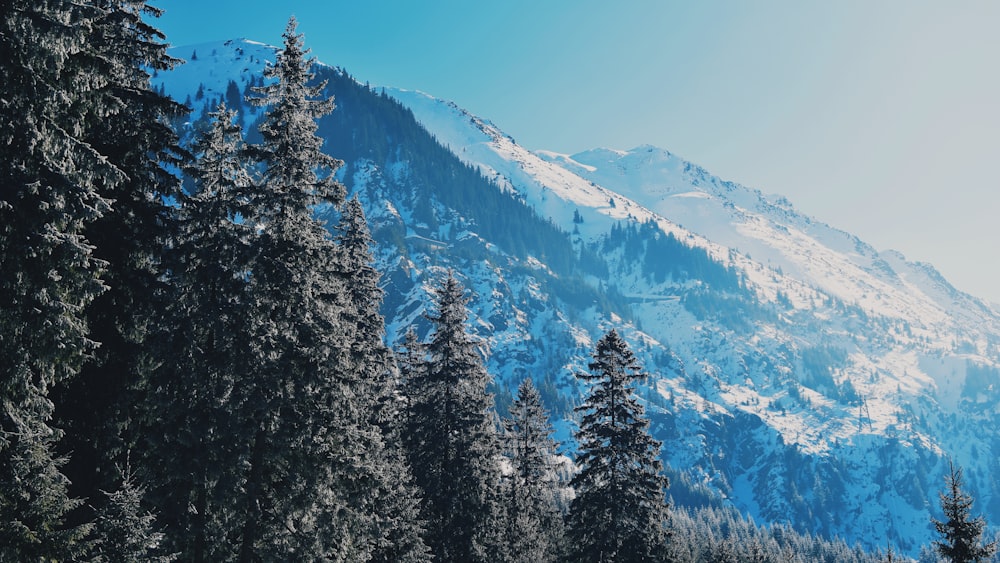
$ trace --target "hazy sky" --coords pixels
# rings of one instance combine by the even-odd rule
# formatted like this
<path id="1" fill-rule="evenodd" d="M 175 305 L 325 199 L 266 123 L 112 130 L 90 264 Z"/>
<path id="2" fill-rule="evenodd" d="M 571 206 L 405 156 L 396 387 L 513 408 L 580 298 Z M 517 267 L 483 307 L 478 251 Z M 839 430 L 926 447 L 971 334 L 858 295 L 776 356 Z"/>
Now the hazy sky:
<path id="1" fill-rule="evenodd" d="M 913 260 L 931 262 L 959 288 L 1000 303 L 1000 240 L 995 216 L 1000 209 L 1000 181 L 994 165 L 1000 158 L 1000 0 L 844 0 L 676 0 L 351 0 L 197 0 L 158 0 L 166 15 L 156 23 L 173 46 L 240 37 L 278 44 L 289 15 L 296 15 L 307 44 L 321 61 L 343 67 L 360 81 L 426 91 L 492 121 L 526 148 L 572 153 L 600 146 L 625 149 L 649 143 L 674 152 L 724 178 L 788 197 L 801 211 L 857 235 L 880 249 L 896 248 Z"/>

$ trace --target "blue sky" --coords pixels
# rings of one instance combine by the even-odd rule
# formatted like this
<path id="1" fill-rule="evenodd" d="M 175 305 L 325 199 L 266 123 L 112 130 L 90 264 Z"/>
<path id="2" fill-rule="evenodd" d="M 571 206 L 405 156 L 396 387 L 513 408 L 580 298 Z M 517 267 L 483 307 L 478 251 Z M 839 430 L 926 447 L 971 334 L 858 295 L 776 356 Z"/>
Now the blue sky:
<path id="1" fill-rule="evenodd" d="M 993 0 L 928 1 L 924 0 L 752 0 L 626 0 L 619 2 L 580 0 L 399 0 L 229 1 L 159 0 L 165 16 L 156 23 L 173 46 L 239 37 L 277 44 L 289 16 L 295 14 L 309 46 L 321 61 L 343 67 L 361 81 L 425 91 L 491 120 L 527 148 L 572 153 L 600 146 L 625 149 L 648 143 L 670 150 L 722 177 L 789 198 L 802 211 L 860 236 L 880 249 L 900 249 L 909 259 L 931 262 L 959 288 L 1000 303 L 1000 262 L 996 216 L 1000 208 L 1000 183 L 994 164 L 1000 160 L 1000 3 Z"/>

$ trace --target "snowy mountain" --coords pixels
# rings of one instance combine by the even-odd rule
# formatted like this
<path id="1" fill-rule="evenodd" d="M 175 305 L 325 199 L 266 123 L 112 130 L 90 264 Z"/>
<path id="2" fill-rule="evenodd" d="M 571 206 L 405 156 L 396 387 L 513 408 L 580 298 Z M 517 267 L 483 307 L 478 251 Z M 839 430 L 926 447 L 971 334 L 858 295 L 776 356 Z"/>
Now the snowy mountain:
<path id="1" fill-rule="evenodd" d="M 850 234 L 798 213 L 790 202 L 719 178 L 667 151 L 649 145 L 626 151 L 597 149 L 573 155 L 528 151 L 490 122 L 422 92 L 367 87 L 337 68 L 318 66 L 339 108 L 319 124 L 329 153 L 345 161 L 341 180 L 362 199 L 378 245 L 378 258 L 386 288 L 385 312 L 391 344 L 412 324 L 427 330 L 421 315 L 429 290 L 446 270 L 455 269 L 470 291 L 474 332 L 481 337 L 501 408 L 524 376 L 534 377 L 550 409 L 563 420 L 560 438 L 569 441 L 573 405 L 580 393 L 573 374 L 586 366 L 594 343 L 611 326 L 625 334 L 651 376 L 644 395 L 673 478 L 672 493 L 680 505 L 719 497 L 760 521 L 788 521 L 797 528 L 883 547 L 887 539 L 911 554 L 928 543 L 949 457 L 964 468 L 971 493 L 991 524 L 1000 524 L 1000 402 L 1000 313 L 982 300 L 955 290 L 931 265 L 910 262 L 897 252 L 880 252 Z M 174 49 L 188 63 L 153 78 L 157 87 L 194 108 L 190 120 L 176 126 L 190 133 L 220 98 L 237 105 L 251 140 L 258 110 L 242 102 L 275 49 L 243 39 Z"/>

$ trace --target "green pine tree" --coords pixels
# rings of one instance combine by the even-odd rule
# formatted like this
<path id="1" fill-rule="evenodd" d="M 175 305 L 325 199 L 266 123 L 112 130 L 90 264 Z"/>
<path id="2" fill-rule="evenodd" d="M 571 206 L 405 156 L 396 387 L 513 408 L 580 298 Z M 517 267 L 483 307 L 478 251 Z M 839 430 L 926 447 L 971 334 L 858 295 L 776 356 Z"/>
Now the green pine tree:
<path id="1" fill-rule="evenodd" d="M 89 144 L 81 131 L 98 109 L 89 100 L 108 84 L 99 62 L 90 57 L 87 31 L 101 14 L 94 6 L 77 2 L 16 0 L 0 4 L 0 81 L 4 92 L 0 99 L 0 239 L 0 561 L 68 560 L 79 556 L 85 548 L 89 524 L 68 522 L 71 512 L 82 504 L 71 496 L 64 472 L 66 459 L 56 452 L 62 432 L 53 420 L 52 389 L 77 377 L 83 363 L 96 349 L 83 312 L 105 288 L 102 281 L 104 265 L 95 255 L 86 230 L 109 211 L 109 202 L 100 188 L 122 184 L 126 176 Z"/>
<path id="2" fill-rule="evenodd" d="M 510 418 L 503 420 L 505 449 L 512 468 L 505 492 L 507 511 L 506 520 L 507 526 L 505 542 L 508 547 L 510 561 L 539 563 L 558 560 L 563 546 L 563 522 L 560 507 L 561 486 L 557 464 L 557 444 L 551 437 L 553 430 L 542 404 L 540 395 L 530 379 L 525 379 L 519 387 L 510 409 Z"/>
<path id="3" fill-rule="evenodd" d="M 593 384 L 584 404 L 575 409 L 583 414 L 576 436 L 580 446 L 577 462 L 579 473 L 571 480 L 576 492 L 568 514 L 570 561 L 618 561 L 622 562 L 663 561 L 666 544 L 667 505 L 663 494 L 669 482 L 662 474 L 662 464 L 658 458 L 661 445 L 648 434 L 649 421 L 637 399 L 634 383 L 646 377 L 634 355 L 616 331 L 612 330 L 598 342 L 588 373 L 579 374 L 580 379 Z"/>
<path id="4" fill-rule="evenodd" d="M 460 284 L 450 272 L 437 293 L 436 312 L 428 317 L 435 328 L 429 342 L 418 349 L 427 354 L 408 370 L 406 388 L 408 415 L 404 438 L 415 481 L 423 492 L 421 513 L 427 524 L 427 541 L 437 561 L 500 561 L 502 525 L 497 487 L 500 479 L 498 437 L 494 417 L 492 396 L 487 392 L 489 376 L 465 326 L 468 301 Z"/>
<path id="5" fill-rule="evenodd" d="M 934 542 L 934 547 L 941 556 L 954 563 L 976 563 L 990 560 L 996 550 L 996 542 L 983 543 L 982 537 L 986 524 L 982 517 L 971 518 L 972 497 L 963 490 L 963 478 L 962 469 L 949 462 L 949 474 L 945 477 L 946 485 L 945 492 L 938 493 L 945 518 L 944 522 L 934 519 L 932 521 L 941 539 Z"/>
<path id="6" fill-rule="evenodd" d="M 251 301 L 249 335 L 251 369 L 233 392 L 242 433 L 248 448 L 237 509 L 243 522 L 234 542 L 240 560 L 367 560 L 395 549 L 420 561 L 420 544 L 400 531 L 401 513 L 406 511 L 406 500 L 392 497 L 396 484 L 405 484 L 405 475 L 391 471 L 384 436 L 371 415 L 373 379 L 387 368 L 388 353 L 380 351 L 379 321 L 369 325 L 358 322 L 360 306 L 349 297 L 357 274 L 346 269 L 344 252 L 313 213 L 318 209 L 340 208 L 344 203 L 344 189 L 332 176 L 341 162 L 322 153 L 316 120 L 333 109 L 333 102 L 322 95 L 323 84 L 312 84 L 311 62 L 293 18 L 284 33 L 285 45 L 268 74 L 275 81 L 257 89 L 267 113 L 260 127 L 263 142 L 255 148 L 262 165 L 261 189 L 251 195 L 249 214 L 256 231 L 248 289 Z"/>
<path id="7" fill-rule="evenodd" d="M 90 560 L 96 563 L 167 563 L 177 560 L 177 554 L 165 554 L 161 548 L 163 533 L 156 531 L 156 515 L 142 507 L 145 489 L 137 483 L 131 469 L 127 467 L 119 472 L 122 476 L 122 481 L 118 489 L 112 493 L 105 493 L 108 498 L 97 515 L 95 550 Z"/>
<path id="8" fill-rule="evenodd" d="M 86 27 L 87 51 L 80 56 L 98 61 L 106 83 L 87 94 L 84 103 L 92 109 L 80 126 L 84 140 L 125 174 L 121 182 L 98 182 L 99 194 L 113 202 L 109 211 L 86 226 L 85 235 L 94 247 L 94 255 L 108 264 L 102 278 L 109 287 L 87 307 L 87 318 L 93 339 L 101 343 L 93 358 L 84 365 L 81 374 L 56 390 L 58 424 L 66 429 L 65 450 L 73 454 L 66 469 L 76 493 L 89 499 L 89 504 L 99 508 L 105 497 L 100 491 L 113 489 L 119 478 L 116 468 L 125 464 L 124 456 L 137 442 L 139 398 L 151 363 L 147 346 L 151 315 L 163 308 L 164 287 L 162 281 L 161 253 L 171 236 L 174 209 L 164 198 L 178 194 L 180 182 L 170 168 L 179 164 L 180 150 L 176 136 L 167 124 L 169 118 L 184 114 L 185 108 L 150 88 L 150 72 L 171 68 L 176 61 L 167 55 L 163 34 L 150 24 L 161 12 L 139 0 L 103 0 L 85 3 L 96 7 L 101 15 Z"/>
<path id="9" fill-rule="evenodd" d="M 335 232 L 338 245 L 338 267 L 346 284 L 341 311 L 341 322 L 353 330 L 353 338 L 349 345 L 347 367 L 355 371 L 355 377 L 361 388 L 362 411 L 368 413 L 368 424 L 380 433 L 385 445 L 383 449 L 371 452 L 377 458 L 376 486 L 371 489 L 371 515 L 378 531 L 371 561 L 413 563 L 430 560 L 430 553 L 423 540 L 425 529 L 419 514 L 419 489 L 414 485 L 401 440 L 401 411 L 395 365 L 390 351 L 384 342 L 385 333 L 384 320 L 380 312 L 383 294 L 380 284 L 380 274 L 373 264 L 372 248 L 374 244 L 361 204 L 356 197 L 346 202 Z"/>
<path id="10" fill-rule="evenodd" d="M 243 478 L 245 492 L 237 506 L 242 522 L 235 544 L 239 560 L 319 559 L 337 554 L 343 559 L 366 559 L 365 534 L 358 531 L 363 516 L 350 508 L 342 497 L 342 483 L 334 482 L 335 462 L 352 463 L 356 458 L 342 456 L 344 448 L 353 447 L 362 437 L 351 431 L 349 422 L 359 418 L 353 399 L 352 382 L 338 375 L 338 344 L 353 337 L 339 322 L 339 306 L 344 287 L 336 269 L 337 250 L 326 229 L 313 216 L 314 207 L 321 204 L 341 205 L 344 190 L 331 175 L 340 162 L 322 153 L 315 120 L 333 109 L 333 102 L 322 96 L 321 85 L 312 85 L 311 62 L 293 18 L 284 32 L 284 48 L 266 74 L 275 81 L 260 88 L 255 102 L 268 108 L 260 130 L 264 141 L 257 147 L 263 168 L 261 188 L 252 195 L 250 216 L 259 232 L 254 241 L 254 257 L 249 283 L 251 306 L 249 337 L 253 367 L 235 391 L 249 450 Z"/>
<path id="11" fill-rule="evenodd" d="M 240 219 L 247 214 L 244 204 L 252 187 L 240 126 L 234 122 L 236 113 L 222 106 L 212 114 L 209 126 L 193 146 L 197 159 L 187 170 L 193 193 L 181 194 L 176 238 L 164 260 L 169 270 L 170 297 L 150 335 L 159 360 L 151 374 L 144 405 L 145 466 L 153 477 L 151 493 L 168 532 L 166 544 L 188 561 L 215 561 L 230 558 L 227 551 L 237 523 L 231 500 L 242 494 L 238 468 L 245 462 L 245 440 L 234 416 L 238 406 L 233 400 L 236 388 L 250 374 L 248 333 L 249 299 L 246 278 L 250 269 L 252 225 Z"/>

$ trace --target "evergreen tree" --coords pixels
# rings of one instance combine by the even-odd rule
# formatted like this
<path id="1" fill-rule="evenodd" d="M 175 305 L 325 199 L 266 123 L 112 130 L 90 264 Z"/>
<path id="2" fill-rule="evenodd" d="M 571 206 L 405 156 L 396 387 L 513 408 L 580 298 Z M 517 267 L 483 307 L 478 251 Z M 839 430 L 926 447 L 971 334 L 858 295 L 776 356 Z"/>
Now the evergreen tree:
<path id="1" fill-rule="evenodd" d="M 967 563 L 988 561 L 996 551 L 996 542 L 983 543 L 982 539 L 985 523 L 983 517 L 971 518 L 972 497 L 963 491 L 962 470 L 950 462 L 949 473 L 946 477 L 946 490 L 938 494 L 946 521 L 931 520 L 942 539 L 933 543 L 939 555 L 954 563 Z"/>
<path id="2" fill-rule="evenodd" d="M 495 535 L 502 530 L 497 495 L 500 474 L 498 461 L 499 445 L 491 395 L 486 392 L 489 378 L 472 338 L 466 331 L 467 299 L 460 284 L 450 272 L 437 293 L 437 312 L 429 317 L 434 329 L 430 342 L 421 348 L 427 355 L 407 376 L 408 417 L 404 438 L 415 481 L 423 492 L 421 513 L 427 524 L 427 543 L 438 561 L 484 561 L 501 560 L 498 553 L 500 541 Z"/>
<path id="3" fill-rule="evenodd" d="M 666 541 L 667 508 L 663 491 L 668 484 L 658 457 L 661 444 L 648 434 L 649 421 L 637 399 L 633 383 L 646 377 L 634 355 L 616 331 L 612 330 L 598 342 L 589 372 L 577 376 L 593 385 L 586 401 L 575 410 L 583 414 L 577 434 L 580 450 L 577 462 L 580 471 L 571 481 L 577 493 L 571 504 L 568 517 L 569 527 L 570 561 L 614 561 L 631 562 L 663 560 Z"/>
<path id="4" fill-rule="evenodd" d="M 113 489 L 119 478 L 116 468 L 124 465 L 123 457 L 136 441 L 138 399 L 151 361 L 147 347 L 150 314 L 163 308 L 164 287 L 162 282 L 161 253 L 171 236 L 173 209 L 165 198 L 176 196 L 181 183 L 170 169 L 178 164 L 181 152 L 167 120 L 187 110 L 150 88 L 150 72 L 172 68 L 176 61 L 167 55 L 163 34 L 149 23 L 161 13 L 140 0 L 98 0 L 85 3 L 97 7 L 101 15 L 86 28 L 88 49 L 79 58 L 96 60 L 107 83 L 87 94 L 85 102 L 91 108 L 80 128 L 84 140 L 124 173 L 123 181 L 98 183 L 99 194 L 113 202 L 109 211 L 86 226 L 85 235 L 94 247 L 94 255 L 108 264 L 103 276 L 108 288 L 86 310 L 92 338 L 101 343 L 92 360 L 87 362 L 79 374 L 56 392 L 58 423 L 66 429 L 65 450 L 73 453 L 66 470 L 75 491 L 98 508 L 105 497 L 100 491 Z"/>
<path id="5" fill-rule="evenodd" d="M 109 498 L 97 515 L 96 524 L 97 539 L 95 552 L 91 560 L 98 563 L 168 563 L 177 559 L 176 555 L 163 554 L 160 547 L 164 535 L 154 530 L 156 518 L 154 513 L 143 510 L 142 505 L 145 489 L 135 482 L 135 478 L 130 468 L 126 467 L 124 471 L 118 471 L 122 476 L 121 486 L 113 493 L 105 493 Z"/>
<path id="6" fill-rule="evenodd" d="M 392 359 L 390 351 L 384 343 L 384 320 L 379 309 L 383 299 L 383 292 L 379 285 L 380 274 L 373 264 L 372 247 L 374 242 L 369 231 L 361 204 L 356 197 L 346 202 L 336 229 L 339 275 L 345 282 L 344 300 L 341 306 L 341 320 L 343 324 L 354 328 L 353 339 L 349 344 L 350 364 L 363 372 L 359 374 L 360 381 L 370 386 L 368 395 L 377 397 L 374 403 L 373 420 L 380 424 L 387 424 L 392 415 L 391 397 L 393 382 L 389 377 Z"/>
<path id="7" fill-rule="evenodd" d="M 63 474 L 65 460 L 55 450 L 62 433 L 53 422 L 52 388 L 77 376 L 82 364 L 95 350 L 83 310 L 103 291 L 103 263 L 95 257 L 85 231 L 107 211 L 110 204 L 99 188 L 121 184 L 126 176 L 86 141 L 80 130 L 96 109 L 88 99 L 107 84 L 99 62 L 88 55 L 88 30 L 100 12 L 88 4 L 63 1 L 14 0 L 0 6 L 0 147 L 0 326 L 0 561 L 73 559 L 81 553 L 89 526 L 68 524 L 66 515 L 82 504 L 68 493 L 69 482 Z"/>
<path id="8" fill-rule="evenodd" d="M 349 430 L 346 421 L 360 416 L 351 400 L 351 382 L 338 378 L 336 343 L 354 338 L 339 323 L 338 302 L 344 286 L 335 269 L 337 254 L 333 241 L 313 215 L 314 206 L 325 203 L 341 204 L 343 191 L 331 174 L 340 163 L 320 151 L 322 141 L 316 136 L 316 118 L 332 110 L 332 101 L 321 97 L 320 86 L 309 85 L 311 62 L 293 18 L 284 32 L 284 48 L 266 74 L 275 81 L 259 89 L 255 102 L 269 109 L 260 129 L 263 139 L 258 149 L 263 168 L 262 189 L 253 195 L 251 215 L 258 231 L 250 280 L 253 381 L 243 381 L 235 391 L 249 447 L 243 480 L 245 492 L 238 508 L 242 521 L 236 544 L 239 560 L 321 559 L 337 553 L 347 559 L 366 559 L 364 546 L 353 543 L 353 537 L 363 542 L 366 534 L 359 533 L 361 515 L 346 508 L 339 483 L 333 481 L 335 457 L 361 437 Z"/>
<path id="9" fill-rule="evenodd" d="M 384 293 L 379 285 L 380 274 L 373 264 L 372 247 L 374 243 L 360 202 L 353 197 L 344 206 L 336 232 L 339 271 L 346 284 L 341 311 L 341 323 L 353 329 L 354 338 L 349 344 L 348 368 L 357 371 L 355 376 L 360 386 L 360 399 L 364 401 L 361 411 L 369 413 L 368 422 L 380 431 L 385 443 L 384 449 L 373 453 L 381 456 L 378 466 L 377 487 L 372 490 L 372 513 L 378 533 L 371 561 L 390 563 L 428 561 L 431 554 L 423 541 L 424 527 L 419 515 L 419 492 L 413 481 L 401 440 L 401 408 L 392 356 L 384 341 L 384 320 L 379 310 Z"/>
<path id="10" fill-rule="evenodd" d="M 293 18 L 284 33 L 285 46 L 266 73 L 275 81 L 258 89 L 257 103 L 269 108 L 260 129 L 263 143 L 255 148 L 262 165 L 262 187 L 250 200 L 250 213 L 256 232 L 252 265 L 248 278 L 251 306 L 248 342 L 253 369 L 234 391 L 242 437 L 248 445 L 238 509 L 242 522 L 234 543 L 240 560 L 366 560 L 400 549 L 401 559 L 420 560 L 420 545 L 400 527 L 407 501 L 393 496 L 405 478 L 392 468 L 380 428 L 371 420 L 371 377 L 386 366 L 360 343 L 374 335 L 364 333 L 348 295 L 354 275 L 341 267 L 342 251 L 313 213 L 318 207 L 343 205 L 344 189 L 332 176 L 341 162 L 322 153 L 315 120 L 333 109 L 333 101 L 322 97 L 323 84 L 313 85 L 308 55 Z M 369 340 L 372 348 L 382 344 Z"/>
<path id="11" fill-rule="evenodd" d="M 224 100 L 227 106 L 235 111 L 242 121 L 244 110 L 244 98 L 236 82 L 232 80 L 228 82 Z"/>
<path id="12" fill-rule="evenodd" d="M 165 259 L 169 267 L 171 294 L 152 335 L 160 360 L 153 372 L 145 402 L 144 426 L 146 467 L 155 478 L 151 492 L 168 531 L 167 544 L 187 561 L 223 561 L 236 524 L 231 502 L 240 495 L 239 467 L 247 460 L 241 454 L 245 440 L 235 422 L 234 392 L 250 374 L 248 341 L 249 304 L 246 279 L 250 269 L 252 225 L 242 220 L 246 213 L 245 204 L 253 183 L 247 171 L 241 128 L 234 121 L 236 113 L 221 106 L 211 116 L 211 124 L 193 146 L 197 159 L 186 171 L 192 182 L 192 193 L 181 195 L 176 239 Z"/>
<path id="13" fill-rule="evenodd" d="M 558 502 L 560 484 L 556 465 L 557 445 L 551 437 L 553 431 L 537 390 L 530 379 L 526 378 L 519 387 L 510 409 L 510 418 L 504 421 L 504 440 L 512 471 L 505 494 L 507 506 L 507 534 L 506 541 L 510 561 L 531 562 L 556 561 L 559 557 L 563 542 L 563 524 Z"/>

